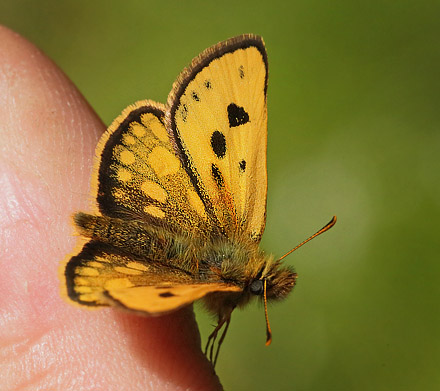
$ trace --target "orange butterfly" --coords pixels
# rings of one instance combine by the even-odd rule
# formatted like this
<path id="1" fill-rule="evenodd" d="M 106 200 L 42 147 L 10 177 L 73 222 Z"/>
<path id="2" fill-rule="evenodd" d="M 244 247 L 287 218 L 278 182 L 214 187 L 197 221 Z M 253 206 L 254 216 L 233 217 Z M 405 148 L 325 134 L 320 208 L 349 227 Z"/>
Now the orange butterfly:
<path id="1" fill-rule="evenodd" d="M 290 267 L 260 250 L 259 243 L 265 227 L 267 182 L 266 164 L 267 112 L 266 99 L 268 72 L 266 51 L 262 38 L 254 35 L 242 35 L 220 43 L 204 51 L 180 74 L 169 96 L 167 105 L 144 100 L 128 107 L 112 124 L 99 142 L 93 180 L 98 209 L 95 214 L 77 213 L 73 220 L 80 234 L 89 240 L 78 253 L 69 259 L 64 272 L 68 297 L 75 302 L 87 306 L 116 306 L 150 316 L 158 316 L 174 311 L 202 298 L 208 310 L 218 316 L 218 323 L 208 340 L 206 351 L 214 365 L 231 319 L 231 313 L 236 307 L 245 305 L 252 297 L 259 296 L 264 300 L 267 330 L 267 345 L 272 340 L 267 314 L 267 300 L 285 298 L 294 287 L 297 275 Z M 337 221 L 334 217 L 331 222 L 302 244 L 330 228 Z M 222 326 L 223 331 L 214 355 L 214 344 Z"/>

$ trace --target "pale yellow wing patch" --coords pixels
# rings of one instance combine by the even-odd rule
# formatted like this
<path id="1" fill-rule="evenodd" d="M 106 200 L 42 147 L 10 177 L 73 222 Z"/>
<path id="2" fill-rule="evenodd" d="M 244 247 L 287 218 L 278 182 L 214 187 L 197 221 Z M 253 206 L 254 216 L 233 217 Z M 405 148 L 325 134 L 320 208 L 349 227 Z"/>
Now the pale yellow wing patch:
<path id="1" fill-rule="evenodd" d="M 244 231 L 257 242 L 261 237 L 265 224 L 267 183 L 266 162 L 267 126 L 266 92 L 267 84 L 267 60 L 263 42 L 258 36 L 242 36 L 225 42 L 207 50 L 194 60 L 190 67 L 183 72 L 177 81 L 169 98 L 170 113 L 166 119 L 178 146 L 183 152 L 185 165 L 209 209 L 228 236 Z"/>
<path id="2" fill-rule="evenodd" d="M 95 179 L 99 209 L 102 214 L 113 217 L 138 219 L 167 228 L 175 232 L 191 231 L 196 234 L 207 235 L 214 233 L 215 225 L 210 222 L 201 199 L 197 193 L 174 148 L 163 122 L 165 114 L 163 106 L 145 100 L 129 107 L 115 120 L 101 140 L 97 150 L 99 165 L 95 174 Z"/>

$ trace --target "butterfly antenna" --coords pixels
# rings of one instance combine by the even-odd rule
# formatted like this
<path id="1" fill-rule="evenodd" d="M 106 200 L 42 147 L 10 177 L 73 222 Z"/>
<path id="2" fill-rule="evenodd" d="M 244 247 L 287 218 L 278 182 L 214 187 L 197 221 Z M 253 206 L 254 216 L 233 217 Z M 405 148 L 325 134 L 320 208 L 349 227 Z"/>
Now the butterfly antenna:
<path id="1" fill-rule="evenodd" d="M 314 234 L 307 239 L 305 240 L 278 259 L 278 261 L 280 261 L 302 246 L 319 235 L 325 232 L 334 226 L 337 220 L 336 216 L 333 216 L 332 220 L 322 228 Z"/>
<path id="2" fill-rule="evenodd" d="M 267 304 L 267 281 L 268 280 L 264 279 L 264 286 L 263 284 L 264 290 L 264 304 L 266 323 L 266 333 L 267 337 L 265 345 L 268 346 L 271 344 L 272 338 L 272 334 L 268 317 Z"/>

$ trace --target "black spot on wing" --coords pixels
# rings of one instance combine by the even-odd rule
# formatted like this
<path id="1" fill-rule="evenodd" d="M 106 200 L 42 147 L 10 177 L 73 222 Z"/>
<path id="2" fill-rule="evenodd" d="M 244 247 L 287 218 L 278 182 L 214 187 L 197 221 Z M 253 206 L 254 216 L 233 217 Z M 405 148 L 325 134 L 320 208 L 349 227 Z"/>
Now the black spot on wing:
<path id="1" fill-rule="evenodd" d="M 159 293 L 159 296 L 165 298 L 172 297 L 176 296 L 172 293 L 167 291 L 168 292 L 163 292 Z"/>
<path id="2" fill-rule="evenodd" d="M 224 186 L 224 180 L 222 175 L 218 167 L 214 164 L 212 164 L 211 169 L 213 178 L 219 188 Z"/>
<path id="3" fill-rule="evenodd" d="M 241 79 L 243 79 L 245 75 L 244 73 L 244 69 L 243 65 L 240 65 L 238 69 L 239 69 L 239 75 Z"/>
<path id="4" fill-rule="evenodd" d="M 195 101 L 199 102 L 200 100 L 200 98 L 196 91 L 193 91 L 191 94 L 192 99 Z"/>
<path id="5" fill-rule="evenodd" d="M 220 132 L 216 130 L 217 131 L 214 131 L 211 137 L 211 146 L 216 156 L 220 159 L 224 157 L 226 152 L 226 140 L 224 135 Z"/>
<path id="6" fill-rule="evenodd" d="M 241 173 L 245 172 L 246 168 L 246 162 L 245 160 L 241 160 L 239 163 L 239 170 Z"/>
<path id="7" fill-rule="evenodd" d="M 236 127 L 245 124 L 250 121 L 249 120 L 249 116 L 248 114 L 243 107 L 239 106 L 234 103 L 230 103 L 227 108 L 229 124 L 230 127 Z"/>
<path id="8" fill-rule="evenodd" d="M 211 89 L 212 87 L 211 82 L 209 80 L 205 80 L 204 84 L 206 88 L 207 89 Z"/>

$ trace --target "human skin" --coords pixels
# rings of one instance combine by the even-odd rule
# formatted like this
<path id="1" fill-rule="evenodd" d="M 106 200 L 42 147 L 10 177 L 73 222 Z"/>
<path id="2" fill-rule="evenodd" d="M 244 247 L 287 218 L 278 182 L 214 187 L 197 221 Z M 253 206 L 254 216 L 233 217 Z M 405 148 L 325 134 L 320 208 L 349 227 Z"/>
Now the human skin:
<path id="1" fill-rule="evenodd" d="M 5 390 L 92 390 L 96 391 L 129 390 L 218 390 L 222 388 L 210 364 L 201 351 L 199 334 L 192 309 L 187 308 L 163 317 L 147 318 L 111 309 L 91 311 L 70 305 L 60 295 L 59 267 L 66 255 L 73 251 L 76 242 L 70 216 L 76 211 L 87 211 L 91 208 L 89 192 L 91 171 L 95 147 L 100 136 L 105 130 L 105 126 L 75 87 L 55 64 L 33 45 L 9 29 L 0 26 L 0 279 L 0 389 Z"/>

